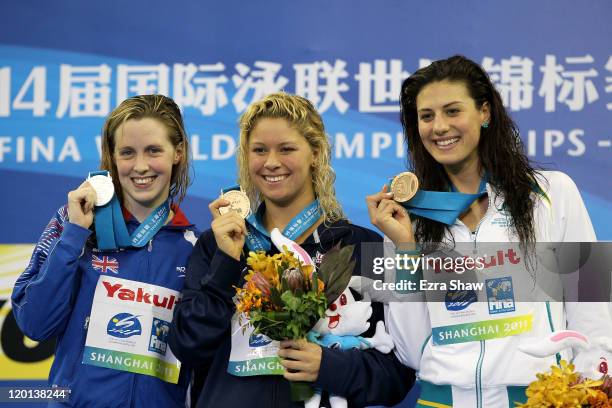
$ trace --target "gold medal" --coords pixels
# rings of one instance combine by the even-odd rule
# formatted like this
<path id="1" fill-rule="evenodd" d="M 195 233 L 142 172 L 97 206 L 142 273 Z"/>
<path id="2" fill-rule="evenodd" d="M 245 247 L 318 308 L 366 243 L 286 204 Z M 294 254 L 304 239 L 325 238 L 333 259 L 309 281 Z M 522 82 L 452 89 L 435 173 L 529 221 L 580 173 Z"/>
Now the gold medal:
<path id="1" fill-rule="evenodd" d="M 410 172 L 402 172 L 393 178 L 391 185 L 391 191 L 393 195 L 394 200 L 398 202 L 405 202 L 411 199 L 415 195 L 418 190 L 419 185 L 418 180 L 415 174 Z"/>
<path id="2" fill-rule="evenodd" d="M 231 190 L 225 193 L 222 193 L 221 198 L 229 201 L 231 205 L 227 206 L 221 207 L 219 209 L 220 214 L 223 215 L 231 211 L 237 212 L 240 216 L 246 219 L 250 213 L 250 201 L 246 193 L 242 190 Z"/>

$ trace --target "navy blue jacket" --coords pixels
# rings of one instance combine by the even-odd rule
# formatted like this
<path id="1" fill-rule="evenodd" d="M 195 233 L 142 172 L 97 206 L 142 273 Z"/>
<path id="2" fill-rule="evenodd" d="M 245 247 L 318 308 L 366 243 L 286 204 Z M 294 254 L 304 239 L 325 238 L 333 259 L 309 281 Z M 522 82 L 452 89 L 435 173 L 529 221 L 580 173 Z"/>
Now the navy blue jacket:
<path id="1" fill-rule="evenodd" d="M 98 251 L 92 247 L 90 237 L 92 231 L 68 222 L 66 207 L 58 211 L 43 233 L 34 251 L 29 265 L 16 282 L 12 296 L 13 313 L 21 330 L 30 338 L 40 340 L 57 337 L 56 353 L 49 377 L 49 384 L 71 389 L 69 406 L 88 407 L 184 407 L 189 376 L 187 369 L 182 368 L 178 384 L 170 384 L 155 377 L 82 364 L 84 347 L 95 288 L 100 274 L 153 284 L 180 291 L 183 286 L 186 263 L 199 233 L 178 208 L 173 208 L 175 215 L 171 223 L 162 227 L 148 244 L 141 248 L 133 248 L 117 251 Z M 124 212 L 127 217 L 126 224 L 130 233 L 139 225 L 136 219 Z M 93 255 L 97 257 L 94 268 Z"/>
<path id="2" fill-rule="evenodd" d="M 246 264 L 244 258 L 238 261 L 218 249 L 213 233 L 208 229 L 199 239 L 190 259 L 181 303 L 176 307 L 169 339 L 170 346 L 174 353 L 182 362 L 209 367 L 203 388 L 197 402 L 197 407 L 303 407 L 303 403 L 292 403 L 290 395 L 289 382 L 281 376 L 263 376 L 237 377 L 226 372 L 231 348 L 230 323 L 235 310 L 232 298 L 235 294 L 234 286 L 242 286 Z M 379 404 L 392 405 L 401 401 L 414 382 L 414 371 L 402 365 L 392 353 L 383 354 L 375 350 L 339 350 L 323 348 L 322 359 L 318 379 L 312 385 L 329 393 L 346 397 L 351 408 Z M 317 233 L 312 235 L 301 245 L 314 259 L 317 253 L 324 254 L 337 244 L 345 245 L 356 244 L 354 255 L 357 262 L 354 274 L 360 274 L 360 242 L 382 242 L 381 237 L 373 231 L 341 221 L 329 226 L 319 225 Z M 374 309 L 366 337 L 373 335 L 376 321 L 383 319 L 382 304 L 373 304 Z"/>

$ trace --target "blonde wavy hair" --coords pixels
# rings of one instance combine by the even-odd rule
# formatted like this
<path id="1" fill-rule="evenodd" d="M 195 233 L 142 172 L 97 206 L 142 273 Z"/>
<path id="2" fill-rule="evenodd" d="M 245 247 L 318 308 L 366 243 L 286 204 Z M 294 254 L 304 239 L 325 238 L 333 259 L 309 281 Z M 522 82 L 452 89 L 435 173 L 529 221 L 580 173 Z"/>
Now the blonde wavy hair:
<path id="1" fill-rule="evenodd" d="M 341 207 L 335 196 L 334 182 L 335 174 L 331 166 L 331 147 L 325 131 L 322 119 L 311 102 L 300 96 L 280 92 L 268 95 L 259 101 L 251 104 L 239 119 L 240 133 L 239 147 L 236 155 L 239 172 L 239 182 L 251 201 L 254 212 L 262 201 L 262 195 L 255 187 L 249 174 L 248 157 L 248 143 L 250 134 L 260 119 L 265 118 L 279 118 L 284 119 L 301 135 L 306 139 L 312 150 L 318 152 L 311 169 L 313 188 L 318 200 L 324 223 L 329 224 L 345 217 Z"/>
<path id="2" fill-rule="evenodd" d="M 168 130 L 168 137 L 175 149 L 181 149 L 180 161 L 172 167 L 169 196 L 173 202 L 179 204 L 185 196 L 190 182 L 189 171 L 190 161 L 189 156 L 190 152 L 188 138 L 185 130 L 182 116 L 179 108 L 172 99 L 162 95 L 140 95 L 126 99 L 110 113 L 103 125 L 101 147 L 101 160 L 100 169 L 110 171 L 118 198 L 123 203 L 122 189 L 119 181 L 116 163 L 114 157 L 117 129 L 128 120 L 137 120 L 145 118 L 151 118 L 160 121 Z"/>

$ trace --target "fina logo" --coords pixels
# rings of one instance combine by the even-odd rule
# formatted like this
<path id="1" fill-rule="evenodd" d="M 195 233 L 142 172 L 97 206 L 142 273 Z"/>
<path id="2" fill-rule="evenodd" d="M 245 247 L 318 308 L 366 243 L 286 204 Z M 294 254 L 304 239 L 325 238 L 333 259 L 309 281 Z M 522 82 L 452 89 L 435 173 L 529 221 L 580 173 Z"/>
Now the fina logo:
<path id="1" fill-rule="evenodd" d="M 448 291 L 445 296 L 445 305 L 447 310 L 452 311 L 458 311 L 466 309 L 468 306 L 477 301 L 477 295 L 475 291 L 471 290 L 464 290 L 462 291 Z"/>
<path id="2" fill-rule="evenodd" d="M 111 318 L 107 326 L 107 334 L 108 334 L 114 337 L 123 338 L 127 338 L 136 335 L 140 335 L 142 332 L 141 324 L 138 318 L 141 315 L 133 315 L 129 313 L 119 313 Z"/>
<path id="3" fill-rule="evenodd" d="M 512 278 L 509 276 L 493 279 L 488 279 L 485 281 L 488 304 L 490 314 L 495 314 L 511 312 L 515 312 L 515 305 Z"/>
<path id="4" fill-rule="evenodd" d="M 271 343 L 271 339 L 270 339 L 266 336 L 262 334 L 252 334 L 249 339 L 249 346 L 252 347 L 261 347 Z"/>
<path id="5" fill-rule="evenodd" d="M 166 321 L 160 319 L 154 318 L 153 321 L 150 340 L 148 350 L 155 352 L 162 355 L 166 355 L 167 345 L 167 339 L 170 328 L 170 323 Z"/>

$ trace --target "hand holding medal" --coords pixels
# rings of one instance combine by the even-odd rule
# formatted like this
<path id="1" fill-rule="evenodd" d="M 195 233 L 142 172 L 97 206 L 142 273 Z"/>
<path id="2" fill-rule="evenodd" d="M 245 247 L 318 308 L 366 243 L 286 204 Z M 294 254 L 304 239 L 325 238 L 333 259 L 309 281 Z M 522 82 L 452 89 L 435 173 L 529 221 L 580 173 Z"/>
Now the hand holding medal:
<path id="1" fill-rule="evenodd" d="M 89 178 L 75 190 L 68 193 L 68 211 L 69 221 L 84 228 L 89 228 L 92 224 L 94 220 L 94 207 L 107 204 L 112 198 L 114 194 L 114 187 L 110 176 L 96 175 Z"/>
<path id="2" fill-rule="evenodd" d="M 235 259 L 239 260 L 246 239 L 247 231 L 245 219 L 250 213 L 250 202 L 247 195 L 241 190 L 232 189 L 228 191 L 222 192 L 221 196 L 210 204 L 209 208 L 213 217 L 211 225 L 218 247 L 224 252 Z"/>
<path id="3" fill-rule="evenodd" d="M 415 242 L 411 221 L 407 210 L 400 204 L 409 201 L 416 193 L 418 189 L 418 180 L 414 174 L 409 172 L 403 172 L 394 177 L 389 186 L 385 184 L 380 192 L 374 194 L 366 197 L 366 201 L 371 222 L 385 234 L 390 239 L 397 245 L 401 243 L 410 243 Z"/>

